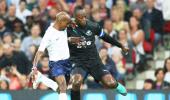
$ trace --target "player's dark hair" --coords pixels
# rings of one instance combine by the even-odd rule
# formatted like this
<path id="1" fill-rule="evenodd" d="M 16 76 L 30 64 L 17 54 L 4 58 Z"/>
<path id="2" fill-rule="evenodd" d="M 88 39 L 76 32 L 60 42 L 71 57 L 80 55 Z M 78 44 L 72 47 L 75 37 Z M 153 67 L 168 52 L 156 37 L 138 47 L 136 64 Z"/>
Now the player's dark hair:
<path id="1" fill-rule="evenodd" d="M 144 83 L 145 81 L 145 83 L 149 83 L 153 84 L 155 82 L 151 79 L 145 79 Z"/>
<path id="2" fill-rule="evenodd" d="M 154 81 L 151 79 L 145 79 L 144 83 L 148 83 L 152 84 L 152 89 L 153 89 L 155 85 L 154 86 Z"/>
<path id="3" fill-rule="evenodd" d="M 164 75 L 165 73 L 163 68 L 158 68 L 157 70 L 156 68 L 155 75 L 156 77 L 157 75 L 160 71 L 163 71 Z"/>
<path id="4" fill-rule="evenodd" d="M 85 9 L 81 6 L 76 6 L 74 10 L 73 18 L 74 17 L 80 12 L 78 11 Z"/>

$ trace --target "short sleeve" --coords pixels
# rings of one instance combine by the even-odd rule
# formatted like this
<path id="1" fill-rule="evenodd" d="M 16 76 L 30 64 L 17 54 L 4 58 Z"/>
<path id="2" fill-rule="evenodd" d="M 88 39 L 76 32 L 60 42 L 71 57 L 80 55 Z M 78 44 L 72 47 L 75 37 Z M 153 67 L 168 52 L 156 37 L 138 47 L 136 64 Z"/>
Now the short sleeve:
<path id="1" fill-rule="evenodd" d="M 41 41 L 40 45 L 38 49 L 38 51 L 43 51 L 44 53 L 44 51 L 49 44 L 49 34 L 46 32 L 44 36 Z"/>

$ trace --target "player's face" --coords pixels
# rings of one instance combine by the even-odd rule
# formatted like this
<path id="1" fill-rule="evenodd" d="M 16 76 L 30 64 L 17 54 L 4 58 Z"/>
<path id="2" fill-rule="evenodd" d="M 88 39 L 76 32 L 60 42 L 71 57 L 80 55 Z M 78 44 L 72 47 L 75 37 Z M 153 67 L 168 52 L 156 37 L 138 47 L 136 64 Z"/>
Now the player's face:
<path id="1" fill-rule="evenodd" d="M 86 24 L 86 15 L 85 11 L 83 11 L 79 14 L 77 14 L 76 19 L 76 23 L 82 26 L 85 26 Z"/>
<path id="2" fill-rule="evenodd" d="M 60 24 L 62 30 L 64 30 L 70 23 L 70 19 L 69 19 L 65 21 L 62 21 Z"/>

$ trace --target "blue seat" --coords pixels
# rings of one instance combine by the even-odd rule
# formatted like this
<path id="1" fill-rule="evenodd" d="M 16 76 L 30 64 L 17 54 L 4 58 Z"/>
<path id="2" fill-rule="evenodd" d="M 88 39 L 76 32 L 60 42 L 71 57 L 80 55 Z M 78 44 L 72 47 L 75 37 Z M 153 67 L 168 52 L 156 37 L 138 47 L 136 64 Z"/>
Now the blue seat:
<path id="1" fill-rule="evenodd" d="M 83 96 L 83 100 L 107 100 L 107 98 L 105 94 L 101 93 L 89 93 L 87 94 L 86 94 Z"/>
<path id="2" fill-rule="evenodd" d="M 136 94 L 132 93 L 129 93 L 125 96 L 120 95 L 122 94 L 117 94 L 115 98 L 115 100 L 137 100 L 137 98 Z"/>
<path id="3" fill-rule="evenodd" d="M 0 93 L 0 100 L 12 100 L 12 96 L 10 94 L 6 93 Z"/>
<path id="4" fill-rule="evenodd" d="M 42 99 L 39 100 L 55 100 L 53 99 L 58 100 L 58 93 L 50 93 L 48 94 L 47 94 L 40 98 Z M 70 95 L 66 95 L 68 96 L 68 100 L 72 100 L 71 99 Z M 1 99 L 0 98 L 0 100 L 1 100 Z"/>
<path id="5" fill-rule="evenodd" d="M 146 94 L 144 98 L 144 100 L 165 100 L 165 95 L 162 93 L 148 93 L 150 94 Z"/>

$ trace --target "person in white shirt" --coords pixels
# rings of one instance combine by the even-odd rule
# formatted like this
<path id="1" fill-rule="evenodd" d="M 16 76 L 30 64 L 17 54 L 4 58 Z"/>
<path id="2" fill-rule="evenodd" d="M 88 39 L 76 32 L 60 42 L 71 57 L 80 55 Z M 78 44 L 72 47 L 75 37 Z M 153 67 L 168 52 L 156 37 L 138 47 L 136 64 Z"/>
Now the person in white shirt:
<path id="1" fill-rule="evenodd" d="M 38 70 L 37 72 L 37 64 L 39 60 L 43 54 L 44 50 L 47 48 L 49 56 L 49 61 L 50 59 L 49 65 L 51 74 L 54 78 L 58 85 L 59 93 L 59 100 L 67 100 L 67 97 L 66 90 L 67 89 L 66 80 L 67 77 L 64 76 L 69 76 L 70 74 L 71 68 L 71 64 L 68 59 L 70 57 L 68 45 L 67 33 L 66 30 L 65 30 L 69 23 L 71 22 L 70 17 L 67 13 L 63 12 L 59 12 L 56 16 L 56 21 L 48 27 L 44 36 L 41 42 L 38 50 L 35 56 L 33 63 L 33 80 L 36 80 L 36 77 L 42 77 L 38 75 L 41 74 Z M 48 81 L 45 82 L 47 86 L 48 82 L 50 83 L 48 84 L 54 83 L 56 85 L 54 82 L 46 80 Z"/>
<path id="2" fill-rule="evenodd" d="M 16 15 L 21 21 L 22 19 L 22 21 L 25 25 L 26 21 L 26 17 L 32 15 L 32 12 L 26 8 L 26 1 L 20 1 L 19 4 L 19 6 L 16 10 Z"/>

